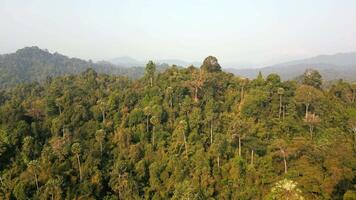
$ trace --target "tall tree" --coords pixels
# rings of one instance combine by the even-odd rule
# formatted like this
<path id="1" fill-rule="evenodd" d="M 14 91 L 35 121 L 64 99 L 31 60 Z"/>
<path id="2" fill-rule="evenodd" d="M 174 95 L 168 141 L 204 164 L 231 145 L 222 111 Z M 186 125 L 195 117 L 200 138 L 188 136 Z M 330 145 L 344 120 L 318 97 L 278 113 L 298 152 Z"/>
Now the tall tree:
<path id="1" fill-rule="evenodd" d="M 214 122 L 216 118 L 216 113 L 217 107 L 216 103 L 213 99 L 209 99 L 207 103 L 206 104 L 206 108 L 205 106 L 206 112 L 206 118 L 210 126 L 210 144 L 212 144 L 214 139 Z"/>
<path id="2" fill-rule="evenodd" d="M 322 96 L 323 95 L 322 92 L 314 87 L 306 85 L 301 85 L 298 89 L 297 87 L 296 93 L 295 100 L 300 103 L 305 105 L 305 118 L 307 118 L 309 111 L 309 109 L 310 105 L 311 105 L 319 100 Z"/>
<path id="3" fill-rule="evenodd" d="M 37 190 L 39 189 L 38 178 L 39 162 L 37 160 L 33 160 L 28 163 L 28 168 L 33 175 L 34 177 L 35 183 Z"/>
<path id="4" fill-rule="evenodd" d="M 146 106 L 144 109 L 144 113 L 146 116 L 146 131 L 148 134 L 149 130 L 149 126 L 150 116 L 152 115 L 152 111 L 151 106 Z"/>
<path id="5" fill-rule="evenodd" d="M 314 128 L 316 124 L 320 123 L 320 121 L 321 121 L 319 116 L 314 113 L 309 113 L 305 119 L 304 118 L 304 122 L 309 126 L 310 139 L 313 139 Z"/>
<path id="6" fill-rule="evenodd" d="M 322 77 L 318 71 L 317 70 L 309 69 L 305 71 L 303 75 L 303 79 L 302 83 L 306 85 L 307 85 L 320 89 L 322 84 Z"/>
<path id="7" fill-rule="evenodd" d="M 150 86 L 152 87 L 153 85 L 153 81 L 156 70 L 156 66 L 154 62 L 152 61 L 150 61 L 146 64 L 145 75 L 149 78 L 150 82 Z"/>
<path id="8" fill-rule="evenodd" d="M 97 130 L 95 134 L 95 138 L 96 140 L 100 145 L 100 151 L 102 157 L 103 151 L 103 143 L 105 139 L 106 134 L 105 131 L 106 130 L 101 129 L 99 130 Z"/>
<path id="9" fill-rule="evenodd" d="M 152 130 L 152 136 L 151 134 L 152 143 L 153 147 L 155 145 L 155 141 L 156 135 L 155 137 L 156 131 L 156 129 L 160 122 L 159 116 L 152 116 L 150 120 L 150 123 L 153 125 Z"/>
<path id="10" fill-rule="evenodd" d="M 208 72 L 217 72 L 221 71 L 221 67 L 219 63 L 218 62 L 217 58 L 213 56 L 207 56 L 209 57 L 205 58 L 201 67 L 201 70 Z"/>
<path id="11" fill-rule="evenodd" d="M 199 70 L 199 71 L 194 69 L 193 71 L 192 69 L 192 82 L 191 80 L 190 84 L 193 89 L 194 93 L 194 101 L 197 102 L 199 101 L 198 93 L 201 89 L 203 86 L 206 80 L 206 75 L 204 70 Z"/>
<path id="12" fill-rule="evenodd" d="M 181 132 L 183 140 L 185 151 L 186 158 L 188 159 L 188 149 L 187 138 L 186 134 L 188 127 L 188 125 L 186 121 L 185 120 L 181 120 L 179 123 L 178 128 L 177 126 L 177 131 Z"/>
<path id="13" fill-rule="evenodd" d="M 71 149 L 73 154 L 76 156 L 78 165 L 78 167 L 80 182 L 82 179 L 82 175 L 81 164 L 80 160 L 81 146 L 79 143 L 75 143 L 72 145 L 72 149 Z"/>
<path id="14" fill-rule="evenodd" d="M 288 167 L 287 160 L 289 155 L 287 151 L 287 146 L 288 146 L 285 140 L 283 139 L 276 139 L 271 146 L 272 150 L 272 155 L 280 157 L 282 157 L 283 161 L 284 169 L 284 173 L 287 173 L 288 171 Z"/>
<path id="15" fill-rule="evenodd" d="M 283 88 L 278 88 L 277 92 L 279 96 L 279 120 L 281 118 L 282 112 L 282 98 L 284 94 L 284 92 L 285 92 Z"/>

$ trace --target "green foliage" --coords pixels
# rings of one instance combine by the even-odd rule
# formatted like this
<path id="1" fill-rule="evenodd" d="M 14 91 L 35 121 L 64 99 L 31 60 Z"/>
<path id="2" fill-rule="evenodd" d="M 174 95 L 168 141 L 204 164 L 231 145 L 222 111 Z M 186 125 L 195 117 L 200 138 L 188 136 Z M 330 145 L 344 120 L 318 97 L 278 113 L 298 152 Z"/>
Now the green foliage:
<path id="1" fill-rule="evenodd" d="M 302 83 L 306 85 L 312 86 L 316 88 L 321 88 L 322 82 L 322 78 L 319 72 L 316 70 L 309 69 L 308 71 L 307 69 L 303 75 L 303 78 Z"/>
<path id="2" fill-rule="evenodd" d="M 275 186 L 273 186 L 270 193 L 266 199 L 271 200 L 278 200 L 282 199 L 295 200 L 304 200 L 304 198 L 300 189 L 298 189 L 296 183 L 292 181 L 287 179 L 280 180 L 282 181 L 277 182 Z"/>
<path id="3" fill-rule="evenodd" d="M 256 80 L 241 79 L 221 71 L 216 61 L 215 65 L 209 61 L 200 70 L 192 67 L 185 69 L 172 67 L 161 73 L 156 73 L 152 62 L 148 63 L 146 76 L 137 80 L 129 80 L 123 77 L 104 75 L 90 69 L 80 74 L 57 77 L 43 83 L 19 85 L 12 89 L 0 92 L 0 199 L 192 199 L 352 199 L 355 193 L 356 105 L 352 100 L 353 86 L 346 82 L 340 81 L 329 87 L 301 84 L 291 81 L 282 82 L 277 74 L 270 74 L 264 79 L 261 74 Z M 307 121 L 313 116 L 318 116 L 318 122 Z M 313 136 L 310 140 L 310 126 L 313 126 Z"/>
<path id="4" fill-rule="evenodd" d="M 217 72 L 221 71 L 221 67 L 218 62 L 217 58 L 213 56 L 208 56 L 203 62 L 202 67 L 201 65 L 201 70 L 203 70 L 209 72 Z"/>

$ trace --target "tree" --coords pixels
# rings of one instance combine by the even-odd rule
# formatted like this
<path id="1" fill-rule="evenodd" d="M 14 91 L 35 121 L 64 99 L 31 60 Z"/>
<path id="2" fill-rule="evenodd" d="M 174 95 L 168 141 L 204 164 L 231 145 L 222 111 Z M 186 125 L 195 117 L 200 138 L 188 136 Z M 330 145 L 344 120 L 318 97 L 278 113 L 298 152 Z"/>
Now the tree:
<path id="1" fill-rule="evenodd" d="M 150 82 L 150 86 L 152 87 L 153 85 L 153 81 L 156 69 L 156 66 L 154 62 L 152 61 L 150 61 L 146 64 L 145 75 L 149 78 Z"/>
<path id="2" fill-rule="evenodd" d="M 188 125 L 186 121 L 185 120 L 181 120 L 179 123 L 178 128 L 177 126 L 177 131 L 181 132 L 181 133 L 183 137 L 183 141 L 185 149 L 185 153 L 187 160 L 188 158 L 188 148 L 186 134 L 188 127 Z"/>
<path id="3" fill-rule="evenodd" d="M 198 199 L 195 197 L 199 194 L 195 194 L 192 188 L 192 184 L 187 180 L 183 181 L 185 182 L 180 183 L 175 186 L 175 191 L 174 189 L 172 200 L 181 200 Z"/>
<path id="4" fill-rule="evenodd" d="M 288 146 L 285 140 L 283 139 L 276 139 L 271 146 L 273 154 L 274 155 L 280 157 L 282 157 L 284 166 L 284 173 L 286 173 L 288 172 L 288 168 L 287 159 L 289 154 L 288 154 L 287 150 L 287 146 Z"/>
<path id="5" fill-rule="evenodd" d="M 214 121 L 216 117 L 216 112 L 217 106 L 213 99 L 209 99 L 207 103 L 206 104 L 206 118 L 210 125 L 210 144 L 214 143 L 213 142 L 213 129 Z"/>
<path id="6" fill-rule="evenodd" d="M 28 167 L 29 171 L 33 174 L 35 181 L 35 183 L 37 190 L 39 189 L 38 178 L 39 162 L 37 160 L 33 160 L 28 163 Z"/>
<path id="7" fill-rule="evenodd" d="M 34 141 L 33 137 L 29 136 L 26 136 L 23 140 L 22 150 L 23 158 L 23 159 L 25 163 L 29 163 L 33 156 L 34 145 Z"/>
<path id="8" fill-rule="evenodd" d="M 98 100 L 97 103 L 98 106 L 102 114 L 102 120 L 104 124 L 105 122 L 105 115 L 107 107 L 107 104 L 106 99 L 102 98 Z"/>
<path id="9" fill-rule="evenodd" d="M 277 92 L 279 96 L 279 118 L 281 118 L 282 112 L 282 96 L 283 96 L 285 91 L 284 90 L 283 88 L 278 88 Z"/>
<path id="10" fill-rule="evenodd" d="M 78 164 L 78 169 L 79 173 L 80 181 L 82 180 L 82 176 L 81 165 L 80 159 L 81 147 L 80 143 L 74 143 L 72 146 L 72 153 L 76 156 Z"/>
<path id="11" fill-rule="evenodd" d="M 259 71 L 259 72 L 256 79 L 252 81 L 254 82 L 253 83 L 255 87 L 259 87 L 264 86 L 265 82 L 264 78 L 261 71 Z"/>
<path id="12" fill-rule="evenodd" d="M 304 73 L 303 75 L 303 79 L 302 83 L 306 85 L 307 85 L 320 89 L 322 84 L 322 77 L 318 71 L 316 70 L 311 69 L 307 69 Z"/>
<path id="13" fill-rule="evenodd" d="M 156 116 L 152 116 L 150 120 L 150 123 L 153 125 L 152 130 L 152 144 L 154 147 L 155 143 L 155 128 L 160 122 L 159 118 Z"/>
<path id="14" fill-rule="evenodd" d="M 63 184 L 63 179 L 61 178 L 51 178 L 50 181 L 49 179 L 45 185 L 45 190 L 43 194 L 41 195 L 45 195 L 41 198 L 46 199 L 48 199 L 48 196 L 50 196 L 51 200 L 58 200 L 62 199 L 61 196 L 62 192 L 61 187 L 62 182 Z"/>
<path id="15" fill-rule="evenodd" d="M 267 197 L 266 199 L 269 200 L 283 200 L 281 199 L 290 200 L 304 200 L 304 198 L 300 189 L 298 189 L 297 184 L 293 181 L 288 179 L 284 179 L 280 181 L 279 181 L 272 187 L 271 191 Z"/>
<path id="16" fill-rule="evenodd" d="M 322 92 L 315 88 L 311 86 L 307 85 L 301 85 L 298 89 L 297 87 L 296 93 L 295 100 L 300 103 L 305 105 L 305 117 L 306 119 L 309 112 L 309 109 L 310 105 L 311 105 L 319 100 L 322 96 Z"/>
<path id="17" fill-rule="evenodd" d="M 198 94 L 199 91 L 203 86 L 206 80 L 206 75 L 204 70 L 198 70 L 200 71 L 194 70 L 192 70 L 192 82 L 191 80 L 190 84 L 194 91 L 194 101 L 197 102 L 199 101 Z"/>
<path id="18" fill-rule="evenodd" d="M 149 121 L 151 114 L 152 116 L 152 111 L 150 106 L 146 106 L 144 109 L 144 113 L 146 116 L 146 131 L 148 134 L 149 130 L 149 123 L 150 119 Z"/>
<path id="19" fill-rule="evenodd" d="M 355 102 L 356 94 L 356 83 L 352 83 L 351 85 L 352 93 L 352 102 Z"/>
<path id="20" fill-rule="evenodd" d="M 304 121 L 308 126 L 309 124 L 310 139 L 313 139 L 313 134 L 314 128 L 316 124 L 320 123 L 320 121 L 321 121 L 319 116 L 314 113 L 309 113 L 304 120 Z"/>
<path id="21" fill-rule="evenodd" d="M 242 78 L 240 82 L 240 88 L 241 86 L 240 93 L 240 104 L 242 103 L 245 95 L 245 88 L 248 82 L 248 79 L 244 78 Z"/>
<path id="22" fill-rule="evenodd" d="M 250 127 L 247 122 L 243 120 L 238 116 L 234 118 L 232 122 L 231 129 L 232 134 L 231 136 L 234 141 L 236 137 L 238 140 L 238 154 L 241 158 L 242 146 L 242 139 L 246 136 L 248 132 Z"/>
<path id="23" fill-rule="evenodd" d="M 103 153 L 103 143 L 105 139 L 106 134 L 104 130 L 102 129 L 98 130 L 97 130 L 95 134 L 95 138 L 98 143 L 100 144 L 100 147 L 101 157 Z"/>
<path id="24" fill-rule="evenodd" d="M 279 84 L 280 84 L 281 80 L 280 76 L 278 74 L 272 73 L 273 74 L 269 74 L 266 78 L 266 82 L 270 85 L 275 86 Z"/>
<path id="25" fill-rule="evenodd" d="M 168 104 L 170 108 L 173 108 L 173 92 L 174 92 L 172 87 L 167 87 L 166 92 L 166 93 L 168 100 Z"/>
<path id="26" fill-rule="evenodd" d="M 205 58 L 201 67 L 201 70 L 208 72 L 217 72 L 221 71 L 221 67 L 218 62 L 217 58 L 213 56 L 207 56 L 209 57 Z"/>

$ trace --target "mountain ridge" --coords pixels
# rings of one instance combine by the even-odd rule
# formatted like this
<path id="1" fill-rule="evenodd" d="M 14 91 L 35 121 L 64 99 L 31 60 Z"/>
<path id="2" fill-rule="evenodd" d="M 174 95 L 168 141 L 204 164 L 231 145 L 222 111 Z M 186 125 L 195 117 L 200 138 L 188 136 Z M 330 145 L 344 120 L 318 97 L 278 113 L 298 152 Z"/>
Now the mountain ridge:
<path id="1" fill-rule="evenodd" d="M 133 66 L 141 67 L 145 66 L 147 62 L 146 62 L 139 60 L 136 59 L 129 56 L 123 56 L 121 57 L 117 57 L 112 59 L 106 60 L 105 61 L 115 65 L 117 65 L 125 67 L 135 67 Z M 187 67 L 188 66 L 193 65 L 200 68 L 201 62 L 193 61 L 191 62 L 179 59 L 160 59 L 158 60 L 154 60 L 156 63 L 161 64 L 175 65 L 183 67 Z"/>
<path id="2" fill-rule="evenodd" d="M 42 82 L 48 77 L 54 77 L 71 74 L 77 74 L 91 68 L 100 73 L 126 76 L 133 79 L 138 78 L 144 75 L 144 64 L 142 61 L 142 66 L 128 67 L 113 64 L 108 61 L 102 61 L 94 62 L 90 60 L 85 60 L 78 58 L 66 56 L 57 52 L 51 53 L 46 49 L 42 49 L 36 46 L 20 48 L 14 53 L 4 54 L 0 55 L 0 90 L 21 83 L 27 83 L 35 81 Z M 265 76 L 272 73 L 278 73 L 283 80 L 288 80 L 293 79 L 302 74 L 306 69 L 311 68 L 318 70 L 325 80 L 343 79 L 347 81 L 355 81 L 356 77 L 356 52 L 342 53 L 331 55 L 321 55 L 310 58 L 282 63 L 262 68 L 246 69 L 223 68 L 223 70 L 239 76 L 250 78 L 255 78 L 260 70 Z M 167 59 L 165 60 L 157 61 L 157 70 L 161 71 L 173 64 L 180 66 L 186 67 L 192 64 L 197 67 L 201 67 L 197 61 L 191 63 L 175 59 Z M 122 57 L 128 60 L 135 61 L 127 57 Z"/>
<path id="3" fill-rule="evenodd" d="M 304 72 L 307 69 L 315 69 L 319 71 L 325 80 L 329 80 L 342 79 L 349 81 L 356 81 L 356 52 L 348 52 L 344 53 L 340 53 L 328 55 L 320 55 L 308 58 L 281 63 L 260 68 L 243 68 L 245 69 L 226 68 L 225 70 L 239 76 L 250 78 L 255 78 L 261 70 L 261 74 L 267 75 L 273 73 L 278 73 L 282 79 L 286 80 L 293 79 Z"/>
<path id="4" fill-rule="evenodd" d="M 51 54 L 47 49 L 42 49 L 36 46 L 25 47 L 16 51 L 15 53 L 4 54 L 0 56 L 0 89 L 2 89 L 13 86 L 20 83 L 27 83 L 36 81 L 39 82 L 45 81 L 47 77 L 55 77 L 65 75 L 80 73 L 90 68 L 92 68 L 99 73 L 129 76 L 129 78 L 137 78 L 143 75 L 144 71 L 144 68 L 128 68 L 117 66 L 107 62 L 97 62 L 95 63 L 90 60 L 88 61 L 82 59 L 69 57 L 56 52 Z"/>

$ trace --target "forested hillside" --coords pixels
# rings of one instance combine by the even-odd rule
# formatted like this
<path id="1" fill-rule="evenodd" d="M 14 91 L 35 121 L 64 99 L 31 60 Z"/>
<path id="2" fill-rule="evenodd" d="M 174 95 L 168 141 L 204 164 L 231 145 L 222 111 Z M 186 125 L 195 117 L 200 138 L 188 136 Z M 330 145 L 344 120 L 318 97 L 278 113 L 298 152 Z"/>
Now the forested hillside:
<path id="1" fill-rule="evenodd" d="M 91 61 L 87 61 L 76 58 L 72 58 L 56 53 L 51 53 L 46 50 L 43 50 L 37 47 L 27 47 L 18 50 L 14 53 L 10 54 L 0 55 L 0 89 L 8 88 L 20 83 L 31 83 L 36 81 L 42 83 L 46 80 L 47 77 L 54 77 L 71 74 L 77 74 L 83 72 L 88 69 L 91 68 L 99 73 L 103 73 L 115 75 L 122 75 L 131 78 L 138 78 L 143 76 L 144 72 L 144 67 L 133 67 L 129 68 L 117 66 L 107 62 L 99 62 L 95 63 Z M 160 71 L 168 66 L 162 65 L 158 67 Z"/>
<path id="2" fill-rule="evenodd" d="M 99 74 L 91 68 L 77 75 L 67 75 L 47 80 L 42 84 L 35 83 L 21 85 L 0 93 L 0 199 L 103 199 L 107 200 L 124 199 L 277 199 L 354 199 L 356 194 L 355 187 L 356 153 L 356 84 L 339 81 L 330 88 L 322 89 L 322 78 L 317 71 L 307 71 L 303 76 L 302 85 L 292 81 L 281 82 L 279 75 L 270 74 L 264 78 L 261 73 L 253 80 L 239 78 L 229 73 L 223 72 L 215 57 L 208 57 L 200 68 L 183 68 L 171 67 L 159 74 L 153 61 L 147 64 L 144 77 L 134 80 L 122 77 Z"/>

